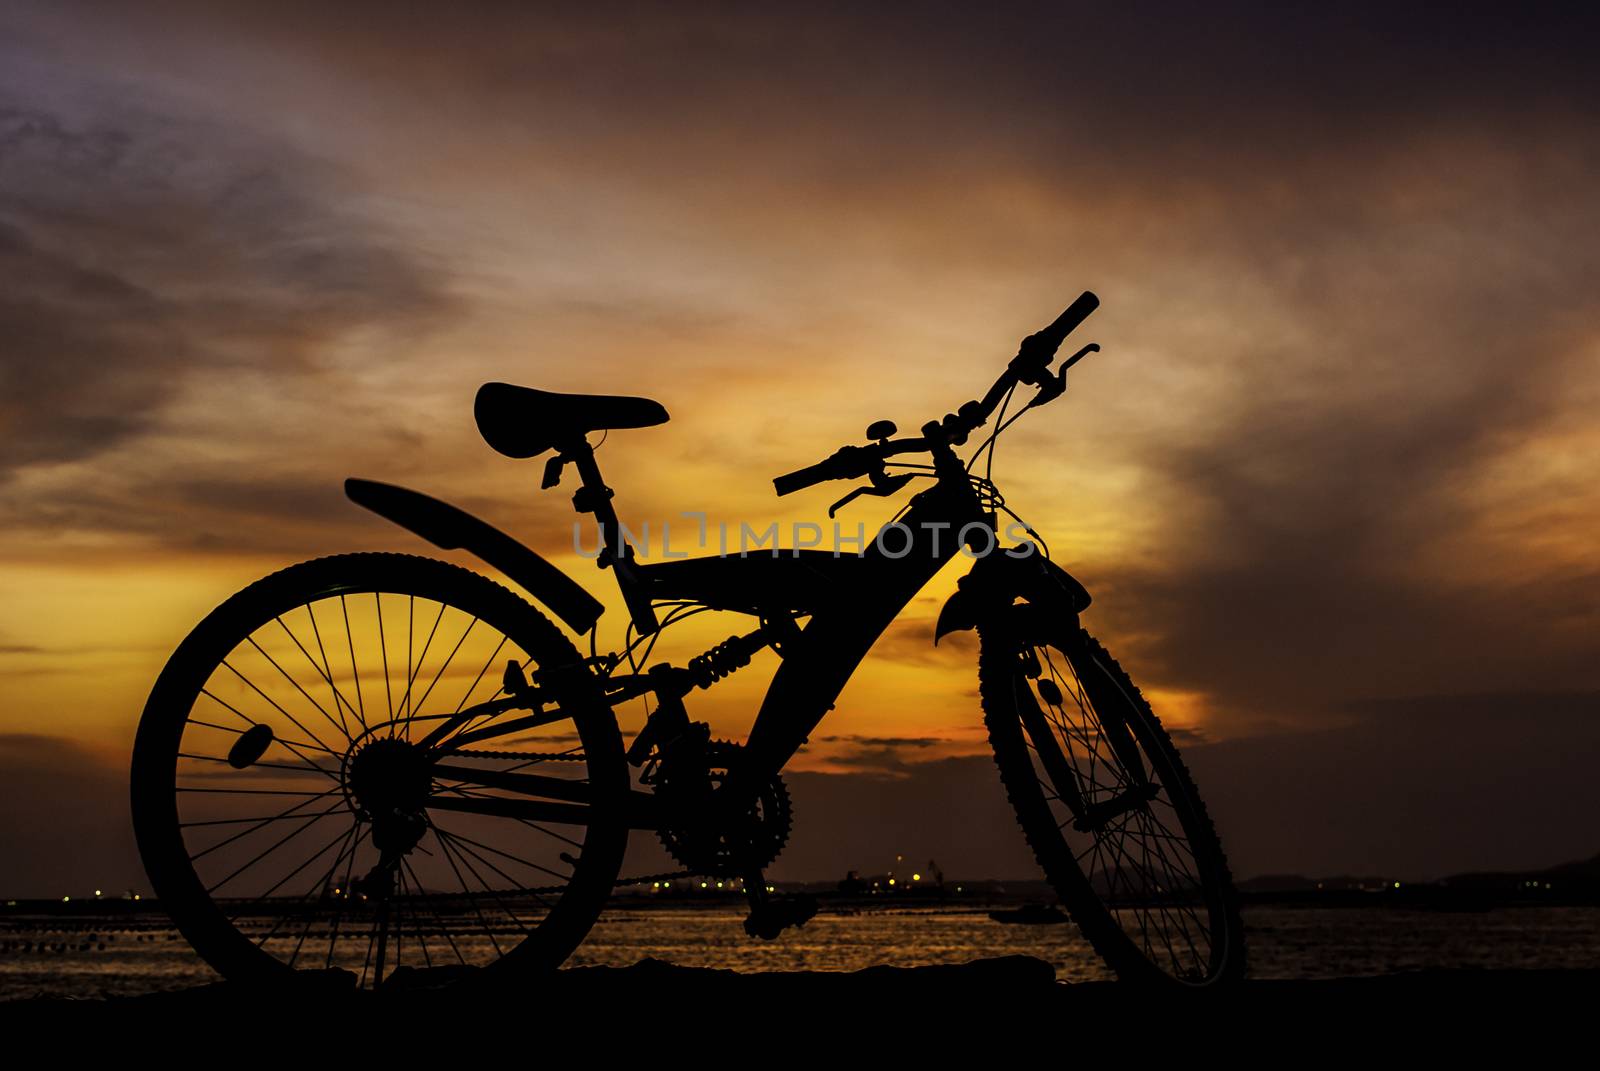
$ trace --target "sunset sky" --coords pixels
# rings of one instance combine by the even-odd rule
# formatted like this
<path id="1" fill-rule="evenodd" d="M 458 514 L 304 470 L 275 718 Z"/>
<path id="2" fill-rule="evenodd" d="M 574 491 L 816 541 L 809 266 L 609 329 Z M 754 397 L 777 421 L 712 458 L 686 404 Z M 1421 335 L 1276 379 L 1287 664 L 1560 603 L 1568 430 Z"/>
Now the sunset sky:
<path id="1" fill-rule="evenodd" d="M 1000 445 L 995 478 L 1096 598 L 1083 623 L 1117 655 L 1179 735 L 1240 873 L 1386 871 L 1424 878 L 1463 869 L 1551 864 L 1600 852 L 1600 478 L 1600 26 L 1533 7 L 1235 4 L 804 6 L 453 4 L 427 15 L 388 4 L 17 3 L 0 12 L 0 892 L 29 895 L 142 884 L 125 817 L 126 756 L 146 693 L 170 650 L 211 607 L 255 577 L 308 556 L 425 545 L 343 500 L 347 474 L 411 485 L 474 509 L 560 561 L 609 604 L 601 638 L 614 646 L 623 623 L 610 577 L 574 556 L 568 492 L 539 493 L 540 464 L 500 458 L 476 436 L 470 402 L 484 380 L 659 399 L 671 424 L 612 434 L 598 456 L 626 521 L 655 527 L 691 509 L 734 525 L 821 519 L 843 484 L 776 499 L 769 478 L 820 459 L 882 417 L 909 431 L 983 391 L 1028 334 L 1089 288 L 1104 304 L 1075 340 L 1101 342 L 1060 402 L 1021 421 Z M 972 643 L 931 646 L 932 615 L 959 573 L 952 566 L 890 631 L 795 765 L 798 835 L 778 877 L 825 877 L 907 853 L 938 856 L 947 874 L 1028 874 L 981 732 Z M 690 708 L 726 735 L 743 735 L 773 662 L 762 661 Z M 657 650 L 683 659 L 739 627 L 731 621 L 692 627 Z M 896 507 L 868 498 L 842 517 L 876 524 Z"/>

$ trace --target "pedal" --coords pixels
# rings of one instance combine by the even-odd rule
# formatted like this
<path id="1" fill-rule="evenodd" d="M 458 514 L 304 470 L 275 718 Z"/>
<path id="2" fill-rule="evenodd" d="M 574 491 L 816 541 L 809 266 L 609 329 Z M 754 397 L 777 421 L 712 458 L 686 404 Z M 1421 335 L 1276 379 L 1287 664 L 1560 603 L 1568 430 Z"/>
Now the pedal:
<path id="1" fill-rule="evenodd" d="M 765 940 L 774 940 L 785 930 L 791 927 L 801 927 L 816 915 L 819 906 L 815 898 L 804 893 L 777 899 L 769 899 L 753 907 L 750 916 L 743 922 L 747 935 Z"/>

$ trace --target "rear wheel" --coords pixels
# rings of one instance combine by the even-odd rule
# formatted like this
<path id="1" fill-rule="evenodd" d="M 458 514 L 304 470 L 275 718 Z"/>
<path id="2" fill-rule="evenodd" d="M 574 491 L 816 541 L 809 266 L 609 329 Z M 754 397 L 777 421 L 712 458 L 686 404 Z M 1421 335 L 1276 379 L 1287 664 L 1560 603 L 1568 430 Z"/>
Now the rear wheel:
<path id="1" fill-rule="evenodd" d="M 1033 607 L 1022 603 L 981 628 L 980 689 L 989 735 L 1004 784 L 1036 859 L 1091 944 L 1123 979 L 1209 986 L 1242 978 L 1245 962 L 1243 929 L 1237 898 L 1221 845 L 1190 775 L 1166 731 L 1130 679 L 1104 649 L 1068 615 L 1069 625 L 1050 626 Z"/>
<path id="2" fill-rule="evenodd" d="M 577 947 L 602 910 L 619 868 L 628 833 L 620 818 L 629 780 L 620 737 L 611 709 L 581 683 L 547 723 L 442 754 L 425 739 L 459 712 L 505 695 L 502 673 L 513 662 L 527 675 L 581 662 L 572 643 L 530 604 L 478 574 L 446 563 L 402 555 L 360 553 L 298 564 L 253 584 L 216 609 L 179 646 L 153 688 L 136 736 L 131 778 L 135 832 L 154 892 L 200 955 L 228 978 L 267 978 L 293 969 L 342 968 L 368 988 L 418 972 L 435 979 L 558 965 Z M 460 806 L 503 794 L 474 779 L 481 772 L 544 774 L 555 798 L 588 802 L 551 807 L 557 821 L 464 812 Z M 529 714 L 526 708 L 488 714 L 450 729 L 439 740 Z"/>

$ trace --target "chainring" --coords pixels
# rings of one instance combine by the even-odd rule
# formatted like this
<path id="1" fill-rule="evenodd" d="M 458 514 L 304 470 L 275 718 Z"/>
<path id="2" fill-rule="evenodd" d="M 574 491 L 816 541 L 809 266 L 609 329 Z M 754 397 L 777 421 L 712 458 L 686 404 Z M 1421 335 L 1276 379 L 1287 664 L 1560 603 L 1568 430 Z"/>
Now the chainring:
<path id="1" fill-rule="evenodd" d="M 743 877 L 770 864 L 781 854 L 792 828 L 792 808 L 789 793 L 780 775 L 774 773 L 758 792 L 748 810 L 731 823 L 709 823 L 704 826 L 658 829 L 659 840 L 674 859 L 696 874 L 724 877 Z M 665 762 L 657 778 L 657 794 L 680 799 L 707 799 L 724 780 L 742 745 L 728 741 L 713 739 L 694 761 Z"/>

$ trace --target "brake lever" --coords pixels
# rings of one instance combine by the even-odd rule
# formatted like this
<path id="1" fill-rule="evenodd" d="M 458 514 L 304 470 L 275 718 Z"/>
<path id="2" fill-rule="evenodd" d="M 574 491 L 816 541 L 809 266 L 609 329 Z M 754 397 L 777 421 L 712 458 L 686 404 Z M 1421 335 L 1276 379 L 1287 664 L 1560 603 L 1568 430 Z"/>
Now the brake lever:
<path id="1" fill-rule="evenodd" d="M 855 488 L 829 507 L 828 516 L 832 519 L 840 509 L 861 496 L 889 497 L 904 487 L 913 477 L 912 473 L 890 476 L 881 470 L 869 473 L 870 484 Z"/>
<path id="2" fill-rule="evenodd" d="M 1025 408 L 1031 408 L 1045 405 L 1061 396 L 1066 388 L 1066 374 L 1068 369 L 1088 355 L 1101 350 L 1097 343 L 1090 343 L 1082 348 L 1070 358 L 1063 362 L 1055 376 L 1045 375 L 1038 385 L 1038 392 Z"/>

